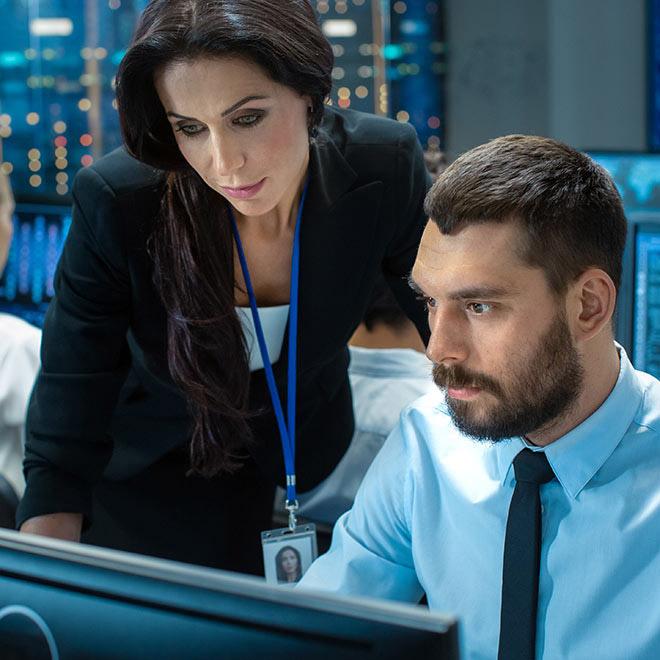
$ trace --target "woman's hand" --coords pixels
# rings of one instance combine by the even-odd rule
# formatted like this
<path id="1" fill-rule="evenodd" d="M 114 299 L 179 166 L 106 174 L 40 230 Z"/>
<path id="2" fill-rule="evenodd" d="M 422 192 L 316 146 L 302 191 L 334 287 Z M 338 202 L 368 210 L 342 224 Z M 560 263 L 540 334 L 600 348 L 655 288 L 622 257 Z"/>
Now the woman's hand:
<path id="1" fill-rule="evenodd" d="M 63 540 L 79 542 L 80 540 L 82 525 L 82 514 L 78 513 L 54 513 L 33 517 L 24 522 L 20 529 L 20 532 L 35 534 Z"/>

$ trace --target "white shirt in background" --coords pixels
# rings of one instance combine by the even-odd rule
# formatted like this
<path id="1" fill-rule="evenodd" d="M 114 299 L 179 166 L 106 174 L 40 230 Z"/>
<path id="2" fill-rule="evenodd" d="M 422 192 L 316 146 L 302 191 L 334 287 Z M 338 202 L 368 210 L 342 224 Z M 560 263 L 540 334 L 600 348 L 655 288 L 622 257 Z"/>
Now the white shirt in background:
<path id="1" fill-rule="evenodd" d="M 349 370 L 355 420 L 355 432 L 348 450 L 331 475 L 314 489 L 298 497 L 301 515 L 306 519 L 333 525 L 341 514 L 351 508 L 356 493 L 367 470 L 389 434 L 398 422 L 401 411 L 413 401 L 423 395 L 437 390 L 432 380 L 432 363 L 420 352 L 410 349 L 373 349 L 350 347 L 351 360 Z M 283 509 L 284 491 L 279 492 L 279 505 L 276 510 Z"/>
<path id="2" fill-rule="evenodd" d="M 22 496 L 25 486 L 22 470 L 24 447 L 25 420 L 28 402 L 40 364 L 39 353 L 41 338 L 41 331 L 17 317 L 6 314 L 0 314 L 0 472 L 15 489 L 19 497 Z"/>

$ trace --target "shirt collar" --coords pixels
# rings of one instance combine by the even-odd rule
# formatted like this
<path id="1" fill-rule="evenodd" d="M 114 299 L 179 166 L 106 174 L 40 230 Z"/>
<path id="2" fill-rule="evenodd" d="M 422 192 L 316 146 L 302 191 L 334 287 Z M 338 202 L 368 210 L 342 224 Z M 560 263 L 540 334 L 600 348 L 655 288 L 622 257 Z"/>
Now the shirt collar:
<path id="1" fill-rule="evenodd" d="M 633 420 L 643 396 L 643 388 L 623 348 L 616 344 L 620 357 L 620 369 L 616 384 L 610 394 L 596 411 L 579 425 L 543 449 L 531 445 L 522 438 L 513 438 L 509 441 L 497 446 L 497 462 L 501 484 L 506 482 L 514 458 L 525 446 L 535 451 L 545 451 L 548 460 L 559 482 L 570 497 L 574 499 L 603 465 L 619 444 Z"/>

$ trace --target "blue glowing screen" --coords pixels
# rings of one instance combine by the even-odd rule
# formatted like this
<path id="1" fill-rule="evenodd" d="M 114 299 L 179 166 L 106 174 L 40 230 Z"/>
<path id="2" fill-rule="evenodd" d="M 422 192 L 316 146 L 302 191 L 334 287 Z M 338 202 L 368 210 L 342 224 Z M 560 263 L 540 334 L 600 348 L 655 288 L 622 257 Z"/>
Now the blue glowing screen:
<path id="1" fill-rule="evenodd" d="M 14 236 L 6 267 L 0 279 L 0 311 L 12 313 L 21 316 L 35 325 L 41 326 L 49 302 L 53 295 L 54 274 L 71 221 L 70 208 L 58 206 L 18 205 L 13 218 Z"/>
<path id="2" fill-rule="evenodd" d="M 630 238 L 634 243 L 630 256 L 624 263 L 624 276 L 632 272 L 632 284 L 631 295 L 621 295 L 618 304 L 620 313 L 630 320 L 632 341 L 630 356 L 636 368 L 660 378 L 660 154 L 601 153 L 589 155 L 610 173 L 622 197 L 631 226 Z M 637 217 L 642 217 L 644 221 L 638 222 Z"/>
<path id="3" fill-rule="evenodd" d="M 640 225 L 636 235 L 634 297 L 633 320 L 633 362 L 637 368 L 660 378 L 660 224 L 656 225 Z"/>
<path id="4" fill-rule="evenodd" d="M 604 153 L 591 153 L 590 156 L 607 170 L 612 177 L 622 197 L 624 205 L 627 211 L 660 209 L 660 154 Z"/>

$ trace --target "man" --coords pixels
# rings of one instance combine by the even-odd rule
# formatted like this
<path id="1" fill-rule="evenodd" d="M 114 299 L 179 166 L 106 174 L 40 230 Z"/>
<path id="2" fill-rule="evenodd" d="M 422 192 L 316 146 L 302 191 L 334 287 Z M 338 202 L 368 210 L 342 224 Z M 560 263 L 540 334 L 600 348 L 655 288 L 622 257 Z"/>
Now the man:
<path id="1" fill-rule="evenodd" d="M 7 314 L 0 314 L 0 527 L 14 527 L 13 519 L 18 497 L 22 494 L 25 487 L 22 471 L 24 427 L 27 404 L 39 365 L 39 346 L 42 332 L 18 318 Z M 12 236 L 12 217 L 14 204 L 9 183 L 4 174 L 0 171 L 0 275 L 5 267 Z"/>
<path id="2" fill-rule="evenodd" d="M 424 397 L 408 408 L 367 474 L 351 510 L 337 522 L 331 550 L 311 567 L 301 584 L 340 592 L 414 601 L 425 591 L 431 608 L 459 615 L 463 658 L 516 658 L 654 659 L 660 657 L 660 382 L 633 369 L 623 349 L 614 343 L 611 323 L 627 227 L 619 196 L 609 176 L 584 155 L 550 139 L 509 135 L 467 152 L 444 172 L 426 197 L 429 218 L 410 279 L 427 301 L 431 338 L 427 349 L 441 393 Z"/>

